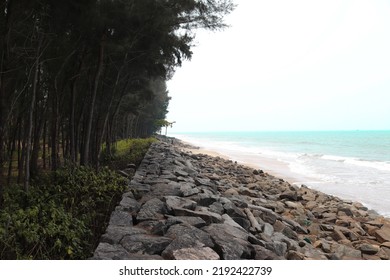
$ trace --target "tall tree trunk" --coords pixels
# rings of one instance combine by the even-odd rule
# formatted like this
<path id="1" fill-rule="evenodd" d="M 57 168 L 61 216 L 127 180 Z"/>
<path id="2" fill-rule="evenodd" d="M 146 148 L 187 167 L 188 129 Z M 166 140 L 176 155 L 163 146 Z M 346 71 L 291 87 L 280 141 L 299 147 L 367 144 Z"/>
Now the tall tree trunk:
<path id="1" fill-rule="evenodd" d="M 57 168 L 57 156 L 58 152 L 57 147 L 57 139 L 58 119 L 58 109 L 57 94 L 54 92 L 52 92 L 51 101 L 52 112 L 51 113 L 51 118 L 50 123 L 51 121 L 50 134 L 50 148 L 51 152 L 50 161 L 51 170 L 55 171 Z"/>
<path id="2" fill-rule="evenodd" d="M 35 126 L 32 151 L 31 160 L 30 172 L 31 178 L 34 178 L 38 173 L 38 164 L 39 152 L 41 147 L 40 145 L 40 141 L 42 136 L 43 128 L 45 121 L 46 115 L 46 111 L 47 107 L 44 103 L 40 108 L 35 111 L 40 112 L 40 115 L 36 114 L 35 121 Z M 38 77 L 38 86 L 40 82 L 40 75 Z M 42 71 L 40 70 L 39 70 L 39 74 Z"/>
<path id="3" fill-rule="evenodd" d="M 11 5 L 13 1 L 9 0 L 6 0 L 3 7 L 1 12 L 4 16 L 4 23 L 1 29 L 0 39 L 3 43 L 0 50 L 0 209 L 3 204 L 3 181 L 2 183 L 3 175 L 3 168 L 5 156 L 5 150 L 4 146 L 6 138 L 5 135 L 6 129 L 6 125 L 5 118 L 7 106 L 6 102 L 5 81 L 4 82 L 7 65 L 8 55 L 8 45 L 10 33 L 10 25 Z"/>
<path id="4" fill-rule="evenodd" d="M 47 122 L 45 118 L 44 117 L 43 123 L 44 121 L 43 130 L 43 134 L 42 139 L 43 137 L 42 150 L 42 160 L 43 168 L 45 171 L 46 167 L 46 149 L 47 141 L 46 143 L 47 131 Z"/>
<path id="5" fill-rule="evenodd" d="M 29 112 L 28 123 L 28 130 L 26 142 L 27 142 L 26 149 L 26 160 L 25 167 L 24 188 L 27 193 L 29 189 L 30 175 L 30 171 L 31 173 L 30 166 L 31 162 L 30 162 L 32 142 L 33 122 L 33 115 L 35 107 L 37 93 L 38 85 L 40 57 L 41 51 L 42 38 L 40 38 L 38 44 L 36 57 L 35 64 L 35 68 L 33 81 L 32 94 Z"/>
<path id="6" fill-rule="evenodd" d="M 99 50 L 98 60 L 97 67 L 94 79 L 89 113 L 87 117 L 87 126 L 86 128 L 83 149 L 83 155 L 81 165 L 89 165 L 90 144 L 93 119 L 93 113 L 94 113 L 96 97 L 104 63 L 104 58 L 105 38 L 105 34 L 103 34 L 101 38 Z"/>
<path id="7" fill-rule="evenodd" d="M 17 136 L 20 123 L 21 119 L 20 115 L 17 119 L 14 130 L 12 139 L 12 143 L 9 155 L 8 171 L 7 178 L 7 185 L 10 185 L 12 175 L 13 161 L 13 157 L 16 150 Z"/>
<path id="8" fill-rule="evenodd" d="M 135 135 L 134 137 L 138 138 L 140 134 L 139 122 L 140 118 L 140 114 L 138 114 L 136 118 L 134 130 L 135 131 Z"/>
<path id="9" fill-rule="evenodd" d="M 110 122 L 107 126 L 106 141 L 106 154 L 108 159 L 111 160 L 112 156 L 111 146 L 112 140 L 111 136 L 112 130 L 112 125 Z"/>
<path id="10" fill-rule="evenodd" d="M 66 148 L 66 144 L 65 129 L 65 125 L 63 124 L 61 124 L 61 144 L 63 159 L 67 158 L 66 157 L 66 152 L 67 154 Z"/>
<path id="11" fill-rule="evenodd" d="M 3 63 L 4 65 L 5 56 L 4 51 L 3 51 L 0 58 L 0 180 L 1 181 L 3 173 L 4 154 L 5 130 L 5 125 L 6 127 L 5 120 L 6 99 L 4 82 L 3 80 L 4 78 L 3 70 L 4 68 Z M 3 191 L 2 187 L 2 183 L 0 181 L 0 206 L 2 205 L 2 195 Z"/>
<path id="12" fill-rule="evenodd" d="M 24 174 L 23 169 L 24 171 L 25 155 L 25 148 L 26 140 L 25 142 L 26 136 L 26 132 L 25 130 L 23 134 L 22 131 L 22 126 L 20 126 L 19 134 L 20 136 L 18 151 L 18 176 L 17 181 L 18 185 L 20 183 L 22 179 Z"/>
<path id="13" fill-rule="evenodd" d="M 81 104 L 80 112 L 75 122 L 76 125 L 77 123 L 77 127 L 75 124 L 75 130 L 76 128 L 75 135 L 75 145 L 76 151 L 75 149 L 76 161 L 78 160 L 77 158 L 79 154 L 80 156 L 80 165 L 82 161 L 82 154 L 83 140 L 84 124 L 83 126 L 84 121 L 83 120 L 85 117 L 85 110 L 86 104 L 85 99 L 83 103 L 82 101 Z"/>
<path id="14" fill-rule="evenodd" d="M 101 153 L 102 151 L 101 146 L 103 142 L 104 136 L 106 135 L 108 136 L 110 132 L 109 131 L 108 126 L 109 118 L 114 101 L 121 75 L 127 60 L 128 54 L 126 53 L 124 57 L 123 63 L 120 69 L 117 74 L 113 90 L 111 95 L 109 104 L 107 109 L 105 115 L 103 122 L 103 126 L 101 132 L 98 143 L 97 142 L 98 148 L 98 157 L 97 155 L 98 162 L 101 157 Z M 120 100 L 121 100 L 125 90 L 126 89 L 129 82 L 129 79 L 127 79 L 122 91 L 120 93 L 121 95 Z M 106 151 L 108 152 L 109 147 L 106 144 Z M 108 155 L 110 156 L 111 151 L 109 151 Z M 117 110 L 118 106 L 114 109 Z M 108 137 L 105 138 L 108 139 Z"/>
<path id="15" fill-rule="evenodd" d="M 75 116 L 76 96 L 76 80 L 73 80 L 71 87 L 71 105 L 69 122 L 70 138 L 70 152 L 71 162 L 74 163 L 76 162 L 76 146 L 75 127 Z"/>
<path id="16" fill-rule="evenodd" d="M 81 54 L 80 63 L 78 68 L 78 72 L 72 80 L 70 87 L 71 98 L 70 103 L 69 129 L 70 143 L 70 153 L 71 161 L 72 163 L 76 163 L 77 159 L 77 140 L 76 130 L 77 128 L 75 122 L 76 107 L 77 87 L 77 82 L 81 73 L 83 66 L 83 58 L 84 48 L 81 52 Z"/>
<path id="17" fill-rule="evenodd" d="M 59 140 L 58 142 L 59 134 L 59 118 L 60 120 L 59 111 L 60 91 L 58 83 L 59 78 L 70 58 L 75 54 L 76 50 L 73 50 L 64 60 L 55 77 L 54 82 L 54 92 L 52 92 L 50 97 L 51 101 L 51 115 L 50 138 L 50 146 L 51 154 L 49 162 L 52 170 L 57 170 L 59 163 Z M 60 88 L 63 90 L 63 87 Z"/>

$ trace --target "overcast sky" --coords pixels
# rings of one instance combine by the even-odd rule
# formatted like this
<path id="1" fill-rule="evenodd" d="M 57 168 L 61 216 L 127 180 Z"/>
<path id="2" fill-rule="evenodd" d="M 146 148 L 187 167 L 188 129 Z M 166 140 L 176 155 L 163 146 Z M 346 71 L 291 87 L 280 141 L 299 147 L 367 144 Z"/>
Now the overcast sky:
<path id="1" fill-rule="evenodd" d="M 370 0 L 363 1 L 357 0 L 346 1 L 336 0 L 319 1 L 281 0 L 235 0 L 238 5 L 234 12 L 225 19 L 231 27 L 218 33 L 198 32 L 192 60 L 184 62 L 175 75 L 168 83 L 169 94 L 172 98 L 167 119 L 176 122 L 171 132 L 215 131 L 324 130 L 360 130 L 390 129 L 390 1 Z"/>

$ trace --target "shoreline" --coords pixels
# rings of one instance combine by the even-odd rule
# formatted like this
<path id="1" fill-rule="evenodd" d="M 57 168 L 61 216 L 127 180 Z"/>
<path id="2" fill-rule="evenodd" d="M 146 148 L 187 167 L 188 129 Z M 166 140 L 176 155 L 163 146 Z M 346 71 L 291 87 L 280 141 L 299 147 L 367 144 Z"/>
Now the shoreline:
<path id="1" fill-rule="evenodd" d="M 212 148 L 200 147 L 196 146 L 192 143 L 175 137 L 172 137 L 182 142 L 186 146 L 181 150 L 197 154 L 203 154 L 215 157 L 219 157 L 227 160 L 231 160 L 236 162 L 242 165 L 255 169 L 259 169 L 271 175 L 282 179 L 292 184 L 299 183 L 300 179 L 293 175 L 289 174 L 287 165 L 279 161 L 259 156 L 257 156 L 257 160 L 251 159 L 243 160 L 233 156 L 219 151 L 213 150 Z M 275 168 L 269 168 L 269 166 L 273 166 Z M 284 172 L 280 171 L 284 170 Z"/>
<path id="2" fill-rule="evenodd" d="M 363 201 L 350 194 L 341 192 L 334 187 L 321 187 L 321 183 L 323 185 L 326 183 L 306 175 L 294 173 L 290 169 L 288 164 L 277 159 L 263 156 L 260 154 L 251 154 L 228 150 L 225 151 L 216 149 L 213 147 L 203 147 L 201 142 L 193 143 L 190 141 L 181 139 L 175 136 L 169 136 L 183 142 L 187 150 L 193 153 L 201 153 L 212 156 L 218 156 L 222 158 L 231 160 L 248 167 L 261 170 L 271 175 L 284 180 L 293 185 L 299 187 L 303 185 L 308 188 L 334 196 L 346 201 L 357 201 L 365 206 L 369 209 L 375 211 L 386 218 L 390 218 L 390 213 L 385 210 L 381 211 L 368 202 Z"/>

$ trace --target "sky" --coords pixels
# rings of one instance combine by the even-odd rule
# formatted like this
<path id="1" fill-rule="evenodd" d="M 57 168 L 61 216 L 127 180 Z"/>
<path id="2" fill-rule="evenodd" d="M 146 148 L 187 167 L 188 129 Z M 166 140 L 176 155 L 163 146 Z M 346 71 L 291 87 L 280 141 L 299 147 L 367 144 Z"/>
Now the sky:
<path id="1" fill-rule="evenodd" d="M 225 20 L 231 27 L 219 32 L 198 31 L 192 59 L 183 63 L 182 67 L 177 69 L 174 76 L 168 83 L 169 94 L 171 98 L 167 120 L 176 122 L 170 132 L 229 131 L 279 131 L 302 130 L 377 130 L 390 129 L 390 1 L 372 0 L 329 0 L 325 1 L 277 0 L 235 0 L 237 7 Z"/>

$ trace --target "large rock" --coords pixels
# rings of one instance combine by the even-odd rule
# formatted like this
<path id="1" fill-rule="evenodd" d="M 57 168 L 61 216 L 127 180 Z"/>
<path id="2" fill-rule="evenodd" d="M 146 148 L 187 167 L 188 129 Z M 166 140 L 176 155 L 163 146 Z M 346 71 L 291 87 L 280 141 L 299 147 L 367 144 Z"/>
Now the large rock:
<path id="1" fill-rule="evenodd" d="M 390 259 L 390 249 L 386 247 L 382 247 L 380 251 L 381 255 L 383 254 L 384 258 L 383 256 L 383 259 Z"/>
<path id="2" fill-rule="evenodd" d="M 178 223 L 183 223 L 188 224 L 195 227 L 200 228 L 204 226 L 206 226 L 206 222 L 201 218 L 200 217 L 184 216 L 168 216 L 168 221 L 172 220 L 174 221 L 178 221 Z"/>
<path id="3" fill-rule="evenodd" d="M 268 223 L 272 225 L 275 223 L 278 218 L 278 217 L 275 213 L 269 212 L 262 212 L 261 215 L 262 220 L 263 220 Z"/>
<path id="4" fill-rule="evenodd" d="M 176 176 L 180 176 L 185 177 L 189 176 L 189 174 L 183 170 L 181 169 L 176 169 L 174 173 Z"/>
<path id="5" fill-rule="evenodd" d="M 286 224 L 281 221 L 277 220 L 276 221 L 273 225 L 274 230 L 277 232 L 282 232 L 287 226 Z"/>
<path id="6" fill-rule="evenodd" d="M 386 242 L 390 242 L 390 227 L 383 227 L 382 229 L 376 230 L 375 235 L 376 239 L 377 237 L 378 242 L 382 243 Z"/>
<path id="7" fill-rule="evenodd" d="M 227 196 L 237 196 L 239 194 L 236 188 L 231 188 L 227 189 L 225 192 L 224 190 L 224 195 Z"/>
<path id="8" fill-rule="evenodd" d="M 219 223 L 223 222 L 222 216 L 218 214 L 213 212 L 207 211 L 193 211 L 188 209 L 182 208 L 177 208 L 173 209 L 175 216 L 190 216 L 199 217 L 203 219 L 206 223 L 207 224 L 215 223 Z"/>
<path id="9" fill-rule="evenodd" d="M 307 260 L 326 260 L 328 259 L 324 253 L 319 250 L 314 248 L 314 247 L 309 244 L 310 245 L 305 246 L 305 250 L 301 253 L 304 254 L 304 259 Z"/>
<path id="10" fill-rule="evenodd" d="M 208 232 L 214 241 L 215 245 L 214 249 L 221 257 L 221 259 L 230 260 L 245 259 L 249 259 L 254 258 L 255 254 L 253 245 L 248 242 L 248 234 L 240 229 L 236 227 L 232 226 L 228 224 L 212 224 L 204 228 L 205 231 Z"/>
<path id="11" fill-rule="evenodd" d="M 193 165 L 190 160 L 185 160 L 184 163 L 185 164 L 184 171 L 188 172 L 191 176 L 195 176 L 198 175 L 198 171 L 197 170 Z"/>
<path id="12" fill-rule="evenodd" d="M 210 179 L 206 178 L 196 177 L 195 180 L 195 184 L 198 186 L 203 186 L 201 185 L 205 186 L 214 187 L 214 183 L 212 183 L 212 181 Z"/>
<path id="13" fill-rule="evenodd" d="M 160 175 L 161 171 L 160 166 L 158 163 L 153 163 L 149 164 L 146 168 L 147 174 L 149 174 Z"/>
<path id="14" fill-rule="evenodd" d="M 277 255 L 283 257 L 284 257 L 287 251 L 287 244 L 283 242 L 275 241 L 271 242 L 267 242 L 265 248 L 273 252 Z"/>
<path id="15" fill-rule="evenodd" d="M 160 255 L 165 248 L 172 242 L 172 239 L 167 237 L 149 235 L 145 234 L 140 234 L 138 235 L 126 236 L 119 242 L 127 252 L 132 253 L 138 253 L 149 254 L 151 255 L 156 254 Z"/>
<path id="16" fill-rule="evenodd" d="M 223 215 L 225 211 L 225 210 L 223 206 L 220 202 L 215 202 L 209 206 L 209 210 L 212 212 L 216 213 L 220 215 Z"/>
<path id="17" fill-rule="evenodd" d="M 246 235 L 247 233 L 245 229 L 238 223 L 228 215 L 227 214 L 223 214 L 222 217 L 224 221 L 223 223 L 233 227 L 237 228 L 242 231 Z"/>
<path id="18" fill-rule="evenodd" d="M 306 256 L 302 253 L 292 250 L 287 253 L 287 259 L 290 260 L 303 260 L 305 257 Z"/>
<path id="19" fill-rule="evenodd" d="M 331 247 L 333 247 L 334 253 L 332 257 L 332 259 L 347 260 L 360 260 L 361 258 L 361 251 L 359 250 L 357 250 L 348 246 L 339 244 L 335 244 Z"/>
<path id="20" fill-rule="evenodd" d="M 251 226 L 251 225 L 250 221 L 246 218 L 236 217 L 231 218 L 242 227 L 246 230 L 249 231 L 249 230 Z"/>
<path id="21" fill-rule="evenodd" d="M 120 202 L 119 206 L 123 211 L 127 211 L 131 213 L 132 214 L 136 214 L 139 210 L 141 208 L 141 204 L 134 199 L 127 196 L 123 196 L 122 200 Z"/>
<path id="22" fill-rule="evenodd" d="M 103 242 L 100 242 L 98 246 L 95 251 L 93 259 L 104 260 L 124 260 L 128 259 L 130 255 L 121 245 L 115 244 L 115 245 Z"/>
<path id="23" fill-rule="evenodd" d="M 298 236 L 296 232 L 291 229 L 291 228 L 287 226 L 288 227 L 285 227 L 282 231 L 283 234 L 287 237 L 294 240 L 298 240 Z"/>
<path id="24" fill-rule="evenodd" d="M 370 244 L 364 243 L 360 245 L 358 249 L 360 249 L 360 250 L 363 254 L 374 255 L 378 253 L 380 248 L 381 247 Z"/>
<path id="25" fill-rule="evenodd" d="M 180 187 L 180 195 L 184 197 L 186 197 L 194 195 L 199 193 L 200 192 L 198 188 L 193 184 L 189 183 L 183 183 Z"/>
<path id="26" fill-rule="evenodd" d="M 179 240 L 181 236 L 185 235 L 189 236 L 192 241 L 196 241 L 201 243 L 209 247 L 213 247 L 214 243 L 210 235 L 206 232 L 195 227 L 191 226 L 187 224 L 176 224 L 178 225 L 171 226 L 165 235 L 165 236 L 170 238 L 174 240 Z"/>
<path id="27" fill-rule="evenodd" d="M 298 201 L 299 198 L 297 192 L 293 191 L 287 191 L 283 193 L 278 197 L 281 199 L 291 200 L 294 201 Z"/>
<path id="28" fill-rule="evenodd" d="M 198 205 L 207 207 L 216 202 L 217 202 L 219 197 L 217 195 L 211 194 L 201 193 L 196 196 L 193 197 L 193 201 L 194 199 L 198 204 Z"/>
<path id="29" fill-rule="evenodd" d="M 322 224 L 319 226 L 321 230 L 326 231 L 328 231 L 333 232 L 335 228 L 334 227 L 334 226 L 327 224 Z"/>
<path id="30" fill-rule="evenodd" d="M 388 240 L 387 242 L 383 242 L 381 245 L 381 247 L 384 247 L 390 249 L 390 243 Z"/>
<path id="31" fill-rule="evenodd" d="M 132 226 L 133 224 L 132 217 L 130 213 L 129 212 L 119 211 L 118 210 L 113 212 L 112 213 L 110 219 L 109 224 L 115 226 Z"/>
<path id="32" fill-rule="evenodd" d="M 302 203 L 301 205 L 299 202 L 285 201 L 286 206 L 292 209 L 303 209 Z"/>
<path id="33" fill-rule="evenodd" d="M 137 217 L 137 221 L 154 220 L 160 220 L 164 218 L 164 214 L 168 214 L 167 208 L 164 202 L 157 198 L 153 198 L 144 203 L 138 213 Z"/>
<path id="34" fill-rule="evenodd" d="M 183 208 L 187 209 L 194 210 L 197 204 L 195 201 L 188 199 L 176 196 L 164 196 L 163 199 L 165 202 L 167 206 L 169 211 L 172 211 L 172 209 L 177 208 Z"/>
<path id="35" fill-rule="evenodd" d="M 156 235 L 165 235 L 171 226 L 182 223 L 182 222 L 178 220 L 168 219 L 166 220 L 156 221 L 155 223 L 151 223 L 150 226 L 151 226 L 149 230 L 150 233 Z M 147 221 L 140 224 L 141 225 L 145 224 Z"/>
<path id="36" fill-rule="evenodd" d="M 230 200 L 224 203 L 223 204 L 224 210 L 225 208 L 225 213 L 231 217 L 234 218 L 234 217 L 247 218 L 246 214 L 231 201 Z"/>
<path id="37" fill-rule="evenodd" d="M 112 244 L 119 244 L 122 239 L 124 236 L 142 234 L 146 234 L 145 230 L 141 228 L 129 226 L 126 227 L 120 226 L 109 225 L 106 230 L 106 233 L 102 235 L 101 240 L 101 242 Z"/>
<path id="38" fill-rule="evenodd" d="M 284 257 L 280 256 L 279 256 L 272 251 L 265 248 L 265 247 L 257 245 L 254 245 L 255 252 L 255 256 L 254 259 L 257 260 L 281 260 L 285 259 Z"/>
<path id="39" fill-rule="evenodd" d="M 259 195 L 260 194 L 256 191 L 248 189 L 250 188 L 243 187 L 239 187 L 238 189 L 238 193 L 241 195 L 243 195 L 251 197 L 258 197 Z"/>
<path id="40" fill-rule="evenodd" d="M 338 242 L 338 241 L 343 240 L 347 240 L 347 238 L 339 228 L 335 228 L 331 236 L 332 236 L 333 239 Z"/>
<path id="41" fill-rule="evenodd" d="M 270 224 L 268 223 L 264 223 L 263 226 L 263 232 L 266 236 L 270 236 L 269 237 L 273 235 L 274 231 L 274 227 Z"/>
<path id="42" fill-rule="evenodd" d="M 114 245 L 102 242 L 101 242 L 98 246 L 92 259 L 99 260 L 160 260 L 164 259 L 162 257 L 158 255 L 142 254 L 137 254 L 129 253 L 120 245 Z"/>
<path id="43" fill-rule="evenodd" d="M 160 175 L 160 179 L 161 178 L 165 180 L 167 180 L 177 182 L 177 176 L 175 176 L 172 172 L 165 170 L 162 173 L 162 175 Z"/>
<path id="44" fill-rule="evenodd" d="M 172 252 L 173 259 L 178 260 L 219 260 L 220 258 L 219 256 L 215 251 L 208 247 L 194 247 L 192 248 L 185 248 L 176 250 Z"/>
<path id="45" fill-rule="evenodd" d="M 207 246 L 196 238 L 193 233 L 186 231 L 189 233 L 184 233 L 178 236 L 175 236 L 175 238 L 165 249 L 161 254 L 164 259 L 178 259 L 179 254 L 181 257 L 180 259 L 188 258 L 189 259 L 219 259 L 219 256 L 213 251 L 217 257 L 210 256 L 206 257 L 206 256 L 201 254 L 209 251 L 204 249 L 208 247 L 211 251 L 211 248 Z M 190 255 L 184 256 L 183 252 L 189 252 L 189 249 L 197 249 L 191 252 L 195 255 L 190 258 Z M 213 244 L 211 240 L 209 241 Z M 197 255 L 197 258 L 194 256 Z M 197 252 L 197 254 L 194 253 Z"/>
<path id="46" fill-rule="evenodd" d="M 347 216 L 353 216 L 353 213 L 350 206 L 347 206 L 345 205 L 338 208 L 338 215 L 341 216 L 343 215 L 341 214 L 345 214 Z"/>
<path id="47" fill-rule="evenodd" d="M 299 250 L 300 248 L 298 241 L 288 238 L 287 236 L 282 233 L 278 232 L 275 232 L 271 239 L 274 242 L 282 242 L 286 244 L 288 250 Z"/>
<path id="48" fill-rule="evenodd" d="M 175 182 L 167 180 L 164 180 L 167 182 L 160 182 L 162 183 L 157 182 L 158 180 L 159 179 L 155 179 L 156 183 L 154 183 L 153 187 L 150 192 L 146 194 L 142 197 L 141 201 L 145 202 L 148 200 L 165 196 L 180 196 L 181 194 L 180 187 L 180 183 Z"/>

